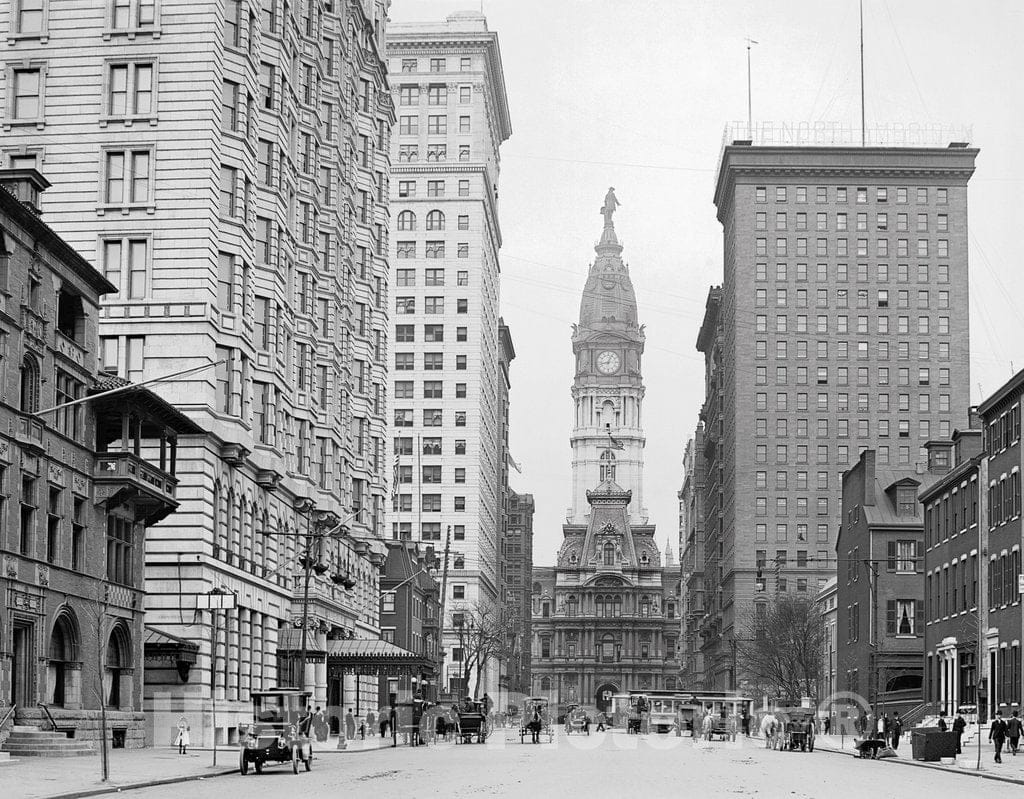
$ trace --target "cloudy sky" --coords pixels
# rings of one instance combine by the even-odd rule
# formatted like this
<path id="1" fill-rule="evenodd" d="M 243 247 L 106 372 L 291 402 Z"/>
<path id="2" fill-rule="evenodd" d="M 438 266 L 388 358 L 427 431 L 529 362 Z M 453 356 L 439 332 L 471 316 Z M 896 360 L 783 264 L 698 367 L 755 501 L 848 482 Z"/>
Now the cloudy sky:
<path id="1" fill-rule="evenodd" d="M 534 563 L 553 563 L 571 494 L 570 457 L 572 356 L 569 336 L 601 223 L 598 212 L 607 187 L 614 185 L 622 206 L 614 218 L 637 294 L 641 322 L 646 323 L 646 499 L 660 542 L 677 543 L 677 492 L 682 482 L 682 454 L 703 400 L 702 360 L 694 345 L 709 285 L 721 282 L 721 232 L 712 202 L 714 173 L 725 123 L 747 118 L 746 36 L 759 41 L 752 49 L 754 120 L 859 122 L 857 1 L 841 0 L 483 0 L 489 27 L 499 33 L 514 134 L 501 151 L 500 220 L 503 232 L 501 306 L 514 338 L 511 447 L 524 472 L 512 474 L 513 488 L 536 497 Z M 1014 0 L 985 0 L 968 5 L 950 0 L 864 0 L 867 124 L 918 123 L 972 126 L 972 143 L 982 149 L 970 188 L 972 402 L 990 393 L 1024 365 L 1024 319 L 1017 302 L 1024 294 L 1024 271 L 1012 250 L 1014 237 L 1024 234 L 1024 148 L 1011 142 L 1021 139 L 1024 5 Z M 455 10 L 480 9 L 481 3 L 452 0 L 393 0 L 392 21 L 438 20 Z"/>

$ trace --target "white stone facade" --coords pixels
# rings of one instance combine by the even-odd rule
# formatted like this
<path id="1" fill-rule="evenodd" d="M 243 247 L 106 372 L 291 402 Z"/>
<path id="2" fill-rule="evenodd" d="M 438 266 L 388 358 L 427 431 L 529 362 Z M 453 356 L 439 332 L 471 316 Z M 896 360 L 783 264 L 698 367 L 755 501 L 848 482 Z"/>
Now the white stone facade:
<path id="1" fill-rule="evenodd" d="M 150 532 L 147 541 L 147 623 L 201 643 L 200 660 L 186 682 L 149 686 L 148 710 L 206 713 L 212 683 L 219 697 L 218 737 L 229 741 L 248 712 L 248 690 L 277 684 L 277 628 L 292 626 L 301 615 L 301 569 L 297 560 L 307 519 L 297 508 L 310 507 L 346 522 L 353 536 L 328 545 L 319 557 L 328 570 L 312 579 L 310 614 L 318 636 L 377 637 L 377 569 L 383 529 L 389 141 L 393 115 L 381 56 L 387 3 L 357 0 L 327 4 L 245 0 L 201 4 L 184 0 L 44 2 L 42 16 L 26 16 L 15 3 L 0 3 L 0 35 L 6 38 L 1 154 L 3 166 L 35 166 L 55 184 L 43 201 L 47 221 L 121 290 L 105 299 L 100 321 L 101 365 L 136 382 L 201 364 L 219 365 L 158 386 L 158 392 L 211 433 L 182 444 L 179 463 L 181 511 Z M 196 596 L 222 586 L 237 593 L 239 608 L 221 612 L 216 679 L 211 682 L 211 613 L 196 608 Z M 210 720 L 192 723 L 194 743 L 207 743 Z M 330 575 L 351 575 L 357 585 L 345 591 Z M 316 702 L 327 699 L 326 672 L 317 680 Z M 151 713 L 158 741 L 169 721 Z M 366 698 L 376 698 L 376 686 L 363 679 Z"/>
<path id="2" fill-rule="evenodd" d="M 499 332 L 499 252 L 501 237 L 497 214 L 499 146 L 511 133 L 497 34 L 487 30 L 485 17 L 471 12 L 451 15 L 444 23 L 390 25 L 386 55 L 397 120 L 391 155 L 393 310 L 392 458 L 398 488 L 393 492 L 392 537 L 421 541 L 441 553 L 450 527 L 452 554 L 441 646 L 449 652 L 459 643 L 451 624 L 451 611 L 494 603 L 499 591 L 499 538 L 501 530 L 502 414 Z M 496 688 L 496 667 L 493 663 L 482 691 Z M 445 684 L 458 673 L 458 664 L 446 663 Z"/>

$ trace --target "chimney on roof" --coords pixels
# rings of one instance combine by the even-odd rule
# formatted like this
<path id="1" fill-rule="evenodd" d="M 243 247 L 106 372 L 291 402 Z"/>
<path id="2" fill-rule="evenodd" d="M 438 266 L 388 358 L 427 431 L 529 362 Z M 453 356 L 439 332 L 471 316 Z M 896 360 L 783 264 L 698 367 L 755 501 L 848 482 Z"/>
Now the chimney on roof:
<path id="1" fill-rule="evenodd" d="M 874 496 L 876 466 L 875 451 L 872 449 L 866 449 L 861 454 L 861 462 L 863 463 L 864 477 L 864 490 L 863 503 L 866 507 L 875 505 L 875 494 Z"/>
<path id="2" fill-rule="evenodd" d="M 40 194 L 52 185 L 35 168 L 0 169 L 0 185 L 21 202 L 37 216 L 41 216 L 40 201 Z"/>

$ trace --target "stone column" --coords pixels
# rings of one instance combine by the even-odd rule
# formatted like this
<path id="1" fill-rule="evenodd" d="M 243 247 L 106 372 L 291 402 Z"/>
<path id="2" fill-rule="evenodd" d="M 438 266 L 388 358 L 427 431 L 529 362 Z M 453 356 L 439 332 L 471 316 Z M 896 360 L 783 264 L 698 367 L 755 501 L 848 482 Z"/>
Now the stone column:
<path id="1" fill-rule="evenodd" d="M 247 698 L 251 688 L 253 663 L 255 659 L 252 630 L 252 613 L 249 609 L 240 607 L 238 611 L 238 622 L 240 641 L 240 667 L 239 699 Z"/>

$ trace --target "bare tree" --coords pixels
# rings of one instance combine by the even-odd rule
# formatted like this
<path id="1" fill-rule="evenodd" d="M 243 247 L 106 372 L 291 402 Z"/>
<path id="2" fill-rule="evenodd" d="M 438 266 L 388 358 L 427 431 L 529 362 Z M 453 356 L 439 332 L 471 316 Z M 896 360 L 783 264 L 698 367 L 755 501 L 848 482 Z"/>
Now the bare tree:
<path id="1" fill-rule="evenodd" d="M 736 639 L 736 669 L 756 688 L 770 695 L 796 701 L 800 696 L 815 696 L 822 660 L 822 642 L 823 632 L 819 609 L 811 597 L 785 595 L 776 597 L 763 606 L 765 612 L 759 613 L 752 609 L 739 620 L 741 637 Z"/>
<path id="2" fill-rule="evenodd" d="M 460 644 L 463 649 L 462 657 L 463 685 L 468 687 L 470 677 L 475 671 L 476 679 L 474 690 L 474 698 L 479 691 L 480 679 L 484 669 L 493 658 L 505 655 L 509 645 L 508 638 L 509 621 L 500 610 L 487 603 L 479 602 L 461 611 L 463 620 Z"/>

